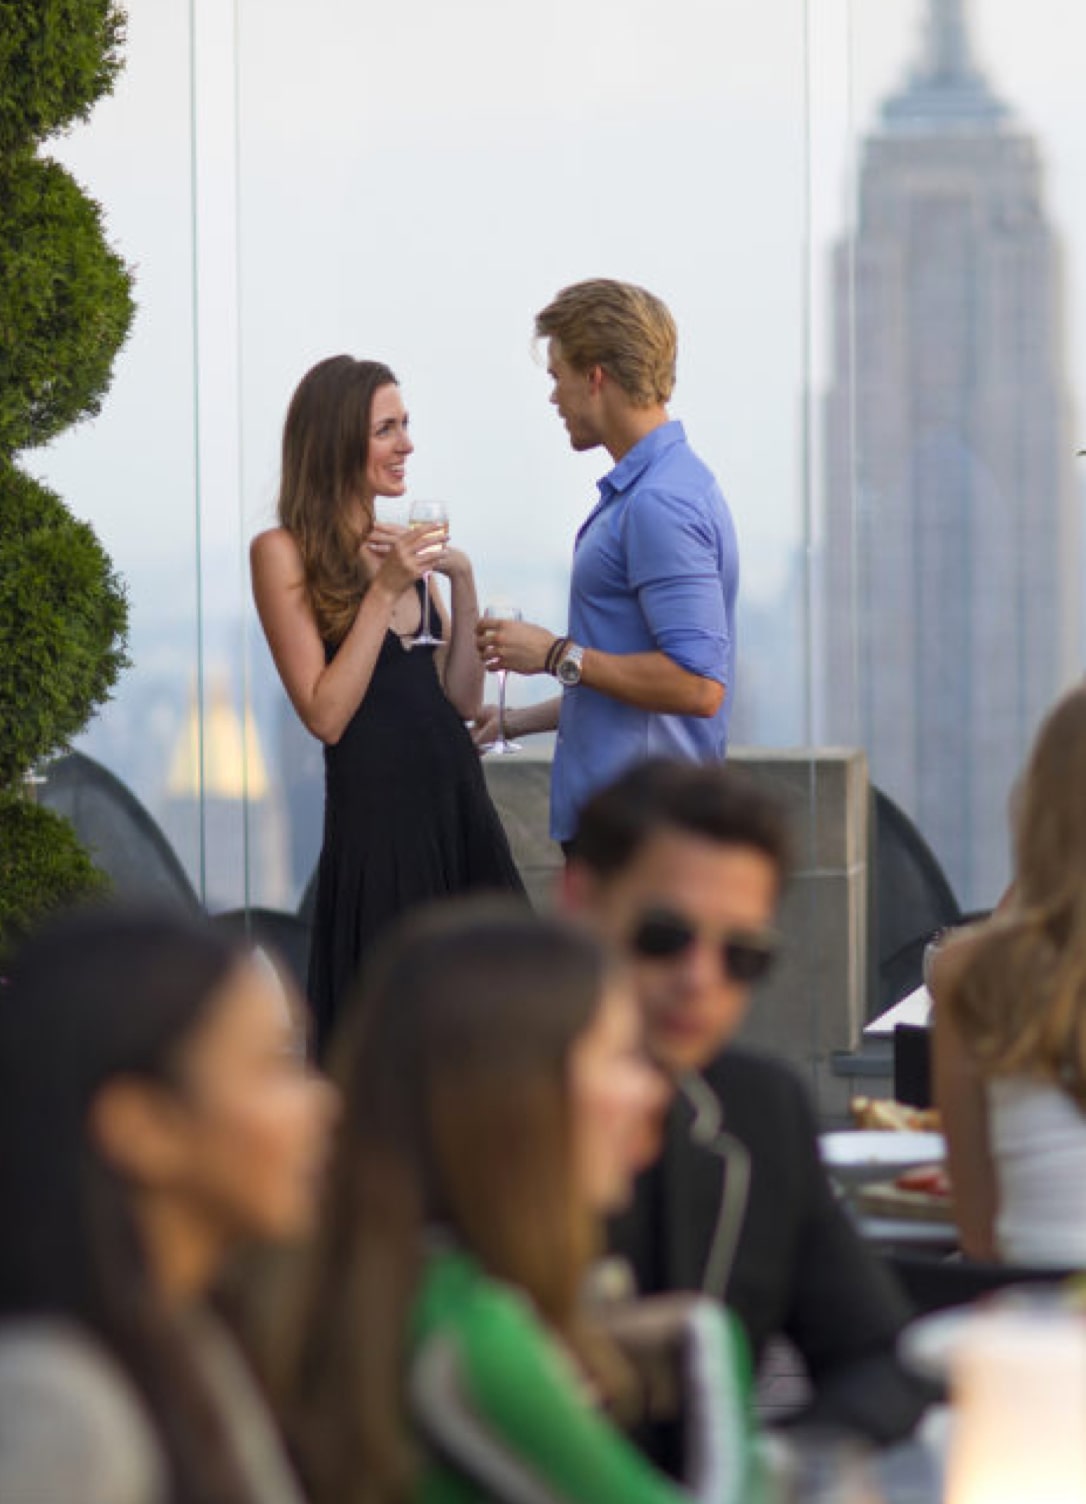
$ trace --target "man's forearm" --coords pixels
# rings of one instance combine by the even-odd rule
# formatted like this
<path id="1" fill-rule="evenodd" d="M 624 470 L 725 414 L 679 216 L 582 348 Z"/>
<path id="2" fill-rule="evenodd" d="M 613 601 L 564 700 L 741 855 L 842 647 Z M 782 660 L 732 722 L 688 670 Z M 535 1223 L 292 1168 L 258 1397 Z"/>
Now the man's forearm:
<path id="1" fill-rule="evenodd" d="M 716 680 L 690 672 L 661 651 L 617 655 L 586 647 L 583 653 L 581 682 L 592 689 L 624 703 L 649 712 L 709 718 L 716 714 L 724 700 L 725 690 Z M 480 653 L 488 670 L 502 669 L 527 676 L 538 676 L 554 666 L 550 661 L 558 640 L 554 633 L 535 624 L 483 618 L 476 627 Z M 524 731 L 553 729 L 557 724 L 557 702 L 548 702 L 548 718 L 538 721 L 534 717 Z"/>
<path id="2" fill-rule="evenodd" d="M 581 682 L 600 693 L 640 709 L 659 714 L 673 714 L 708 718 L 716 713 L 724 699 L 725 690 L 717 681 L 691 673 L 660 651 L 634 654 L 612 654 L 585 648 Z"/>
<path id="3" fill-rule="evenodd" d="M 544 702 L 529 706 L 507 708 L 505 715 L 506 733 L 513 737 L 524 736 L 551 731 L 557 728 L 562 697 L 556 696 Z"/>

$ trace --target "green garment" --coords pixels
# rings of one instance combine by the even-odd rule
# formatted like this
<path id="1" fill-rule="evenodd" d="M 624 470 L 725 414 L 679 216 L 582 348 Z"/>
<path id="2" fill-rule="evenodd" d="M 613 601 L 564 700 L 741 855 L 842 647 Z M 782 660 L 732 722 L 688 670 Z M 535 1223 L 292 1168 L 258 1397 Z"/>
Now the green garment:
<path id="1" fill-rule="evenodd" d="M 749 1364 L 742 1336 L 715 1304 L 706 1303 L 702 1313 L 712 1322 L 706 1389 L 713 1391 L 707 1436 L 718 1456 L 705 1460 L 701 1478 L 689 1492 L 662 1474 L 593 1406 L 572 1361 L 534 1313 L 527 1299 L 510 1287 L 487 1277 L 475 1261 L 461 1251 L 445 1249 L 431 1254 L 413 1311 L 410 1388 L 414 1418 L 426 1445 L 426 1460 L 414 1504 L 667 1504 L 749 1504 L 761 1495 L 754 1483 Z"/>

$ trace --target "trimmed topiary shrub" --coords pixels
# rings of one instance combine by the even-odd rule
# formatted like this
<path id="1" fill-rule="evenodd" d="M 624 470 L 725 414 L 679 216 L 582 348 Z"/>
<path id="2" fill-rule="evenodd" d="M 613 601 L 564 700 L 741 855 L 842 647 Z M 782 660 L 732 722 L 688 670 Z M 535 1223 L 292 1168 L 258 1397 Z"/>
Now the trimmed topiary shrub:
<path id="1" fill-rule="evenodd" d="M 130 273 L 105 241 L 99 208 L 58 164 L 35 154 L 44 136 L 86 115 L 94 101 L 110 89 L 119 67 L 124 13 L 106 0 L 0 0 L 0 957 L 42 914 L 107 887 L 66 821 L 30 801 L 27 778 L 35 764 L 62 749 L 106 698 L 126 661 L 127 604 L 124 591 L 90 525 L 74 519 L 58 496 L 15 466 L 16 455 L 99 410 L 115 358 L 133 319 Z"/>
<path id="2" fill-rule="evenodd" d="M 91 527 L 72 517 L 55 494 L 12 467 L 0 465 L 0 620 L 0 643 L 18 645 L 0 659 L 0 787 L 12 787 L 33 764 L 59 751 L 81 730 L 97 705 L 104 701 L 125 662 L 122 646 L 127 614 L 123 592 Z"/>
<path id="3" fill-rule="evenodd" d="M 124 38 L 124 14 L 109 0 L 0 0 L 0 158 L 33 148 L 50 135 L 87 116 L 96 101 L 111 90 L 122 65 L 120 53 Z"/>
<path id="4" fill-rule="evenodd" d="M 65 169 L 51 161 L 25 156 L 0 169 L 0 355 L 0 455 L 42 445 L 77 420 L 97 414 L 111 378 L 113 360 L 128 331 L 133 313 L 129 275 L 123 262 L 104 241 L 99 207 L 83 192 Z"/>
<path id="5" fill-rule="evenodd" d="M 108 893 L 110 885 L 79 842 L 71 823 L 44 807 L 17 796 L 0 796 L 0 959 L 38 922 L 49 914 L 69 905 Z"/>

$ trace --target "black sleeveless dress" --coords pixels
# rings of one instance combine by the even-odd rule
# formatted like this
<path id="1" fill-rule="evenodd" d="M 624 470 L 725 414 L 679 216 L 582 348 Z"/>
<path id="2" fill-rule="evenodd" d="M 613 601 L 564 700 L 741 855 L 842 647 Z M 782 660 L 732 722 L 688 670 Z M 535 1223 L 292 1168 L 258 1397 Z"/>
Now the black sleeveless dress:
<path id="1" fill-rule="evenodd" d="M 438 897 L 480 890 L 524 891 L 501 822 L 487 790 L 479 755 L 463 722 L 441 688 L 431 647 L 409 648 L 390 630 L 382 645 L 366 695 L 337 744 L 325 746 L 325 812 L 309 970 L 309 996 L 314 1013 L 317 1054 L 322 1055 L 345 993 L 353 984 L 366 951 L 389 922 L 416 905 Z"/>

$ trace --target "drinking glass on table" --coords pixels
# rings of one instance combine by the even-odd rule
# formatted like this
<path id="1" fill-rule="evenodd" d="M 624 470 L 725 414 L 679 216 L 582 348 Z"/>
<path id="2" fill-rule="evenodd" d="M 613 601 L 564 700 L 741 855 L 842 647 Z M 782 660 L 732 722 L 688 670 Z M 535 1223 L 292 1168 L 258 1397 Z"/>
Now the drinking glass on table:
<path id="1" fill-rule="evenodd" d="M 417 500 L 410 505 L 409 524 L 412 528 L 436 532 L 443 529 L 446 541 L 448 534 L 448 509 L 443 501 Z M 411 648 L 422 646 L 442 646 L 442 639 L 433 635 L 431 628 L 431 609 L 430 588 L 431 570 L 427 569 L 423 576 L 424 589 L 423 610 L 419 633 L 408 643 Z"/>
<path id="2" fill-rule="evenodd" d="M 505 727 L 507 671 L 503 668 L 497 671 L 499 691 L 498 698 L 498 738 L 484 749 L 486 754 L 505 755 L 522 751 L 521 745 L 507 737 Z M 516 606 L 504 601 L 497 601 L 486 606 L 484 612 L 484 617 L 488 619 L 518 621 L 522 620 L 522 613 Z"/>

